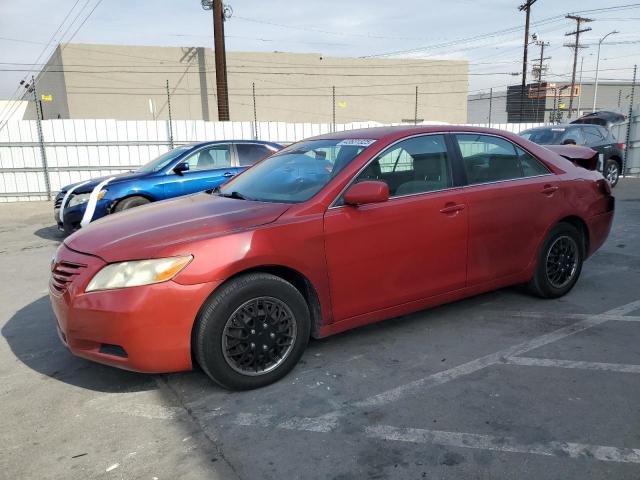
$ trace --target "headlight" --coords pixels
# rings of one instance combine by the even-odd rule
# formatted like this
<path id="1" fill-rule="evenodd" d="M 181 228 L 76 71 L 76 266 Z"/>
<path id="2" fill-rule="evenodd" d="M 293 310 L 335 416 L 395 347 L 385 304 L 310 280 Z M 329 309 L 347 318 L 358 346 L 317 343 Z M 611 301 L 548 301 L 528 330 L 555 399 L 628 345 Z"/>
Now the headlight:
<path id="1" fill-rule="evenodd" d="M 193 257 L 191 255 L 187 256 L 174 257 L 136 261 L 129 261 L 110 264 L 101 269 L 92 279 L 86 289 L 87 292 L 94 291 L 129 287 L 153 284 L 170 280 L 174 277 L 189 264 Z"/>
<path id="2" fill-rule="evenodd" d="M 81 194 L 77 194 L 72 196 L 68 203 L 67 207 L 71 207 L 82 204 L 88 202 L 90 195 L 90 193 L 85 193 Z"/>
<path id="3" fill-rule="evenodd" d="M 83 204 L 88 202 L 91 194 L 91 192 L 85 193 L 73 195 L 69 201 L 67 207 L 72 207 L 78 205 Z M 98 193 L 97 200 L 101 200 L 108 191 L 104 189 Z"/>

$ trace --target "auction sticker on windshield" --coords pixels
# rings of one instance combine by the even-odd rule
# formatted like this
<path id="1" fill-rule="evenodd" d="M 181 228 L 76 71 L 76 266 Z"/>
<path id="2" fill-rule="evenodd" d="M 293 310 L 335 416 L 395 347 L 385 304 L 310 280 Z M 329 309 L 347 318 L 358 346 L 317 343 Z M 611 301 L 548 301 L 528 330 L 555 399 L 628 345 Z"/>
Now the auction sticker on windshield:
<path id="1" fill-rule="evenodd" d="M 367 147 L 374 143 L 377 140 L 369 139 L 345 139 L 336 144 L 338 145 L 336 146 L 356 146 Z"/>

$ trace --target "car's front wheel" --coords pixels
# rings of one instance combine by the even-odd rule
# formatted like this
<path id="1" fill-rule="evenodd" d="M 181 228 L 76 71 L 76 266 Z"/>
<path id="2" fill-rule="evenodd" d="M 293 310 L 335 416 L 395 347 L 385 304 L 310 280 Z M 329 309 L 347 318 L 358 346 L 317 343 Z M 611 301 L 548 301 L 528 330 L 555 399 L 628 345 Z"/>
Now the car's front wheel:
<path id="1" fill-rule="evenodd" d="M 529 285 L 531 290 L 537 295 L 544 298 L 556 298 L 564 295 L 570 291 L 577 281 L 581 272 L 584 256 L 584 242 L 581 232 L 571 224 L 563 222 L 555 226 L 550 232 L 544 242 L 538 257 L 534 276 Z"/>
<path id="2" fill-rule="evenodd" d="M 197 317 L 193 335 L 193 351 L 197 362 L 209 377 L 225 388 L 236 390 L 244 390 L 262 387 L 278 380 L 287 374 L 295 365 L 303 354 L 310 336 L 310 316 L 308 306 L 303 296 L 293 285 L 281 278 L 267 273 L 250 273 L 238 277 L 225 284 L 206 301 Z"/>
<path id="3" fill-rule="evenodd" d="M 611 187 L 615 187 L 618 182 L 620 174 L 620 166 L 618 162 L 613 159 L 609 159 L 605 164 L 604 171 L 604 175 Z"/>

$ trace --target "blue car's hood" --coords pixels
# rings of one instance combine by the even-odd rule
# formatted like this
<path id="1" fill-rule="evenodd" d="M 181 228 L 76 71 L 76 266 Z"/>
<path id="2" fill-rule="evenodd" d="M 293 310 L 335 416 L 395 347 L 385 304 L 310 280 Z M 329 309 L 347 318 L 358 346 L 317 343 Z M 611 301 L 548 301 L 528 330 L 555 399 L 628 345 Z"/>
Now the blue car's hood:
<path id="1" fill-rule="evenodd" d="M 116 177 L 108 183 L 112 185 L 117 183 L 134 180 L 146 177 L 150 174 L 148 173 L 125 172 L 127 173 L 115 174 L 96 178 L 92 178 L 89 182 L 83 185 L 73 192 L 75 194 L 91 192 L 99 183 L 111 177 Z M 60 190 L 64 192 L 84 182 L 76 182 L 76 183 L 67 185 Z"/>

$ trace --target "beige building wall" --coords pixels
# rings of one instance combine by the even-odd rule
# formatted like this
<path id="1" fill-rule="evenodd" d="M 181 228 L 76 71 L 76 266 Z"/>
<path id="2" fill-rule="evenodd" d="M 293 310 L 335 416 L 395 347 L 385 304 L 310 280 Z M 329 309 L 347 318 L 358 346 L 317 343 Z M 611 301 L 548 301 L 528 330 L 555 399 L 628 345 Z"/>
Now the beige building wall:
<path id="1" fill-rule="evenodd" d="M 413 121 L 415 114 L 416 85 L 418 89 L 417 119 L 458 123 L 465 123 L 467 114 L 468 66 L 466 61 L 403 59 L 360 59 L 344 57 L 324 57 L 318 54 L 227 52 L 227 64 L 231 121 L 250 121 L 254 119 L 254 104 L 252 87 L 255 83 L 255 108 L 258 121 L 313 122 L 332 122 L 334 104 L 331 93 L 335 86 L 335 115 L 337 123 L 360 121 L 396 122 Z M 170 83 L 172 119 L 218 120 L 213 50 L 200 47 L 163 47 L 67 44 L 57 49 L 55 62 L 64 68 L 51 68 L 39 76 L 39 93 L 52 93 L 53 101 L 43 106 L 45 118 L 107 118 L 125 120 L 168 119 L 166 81 Z"/>

